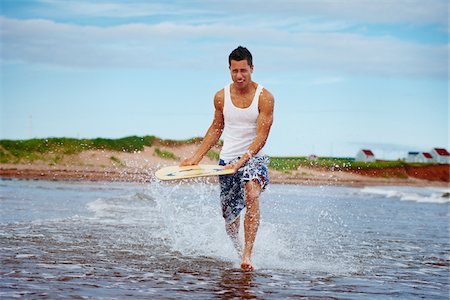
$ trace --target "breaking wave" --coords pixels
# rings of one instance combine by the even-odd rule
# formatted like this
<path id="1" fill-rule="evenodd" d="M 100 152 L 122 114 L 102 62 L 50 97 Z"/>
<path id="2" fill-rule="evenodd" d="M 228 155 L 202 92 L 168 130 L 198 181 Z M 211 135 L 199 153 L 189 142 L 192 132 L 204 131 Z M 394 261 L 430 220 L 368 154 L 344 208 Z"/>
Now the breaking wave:
<path id="1" fill-rule="evenodd" d="M 388 198 L 396 198 L 403 201 L 411 201 L 419 203 L 432 203 L 443 204 L 450 203 L 450 188 L 425 188 L 403 187 L 366 187 L 361 190 L 361 193 L 366 194 Z"/>

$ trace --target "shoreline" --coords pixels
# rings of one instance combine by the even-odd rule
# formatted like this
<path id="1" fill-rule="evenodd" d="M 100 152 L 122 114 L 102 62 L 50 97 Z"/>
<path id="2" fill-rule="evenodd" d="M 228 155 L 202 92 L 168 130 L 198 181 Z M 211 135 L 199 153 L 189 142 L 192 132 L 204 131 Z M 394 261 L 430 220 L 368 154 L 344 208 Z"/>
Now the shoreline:
<path id="1" fill-rule="evenodd" d="M 18 165 L 0 165 L 0 179 L 5 180 L 13 179 L 26 180 L 72 181 L 96 181 L 150 183 L 155 181 L 154 172 L 159 167 L 147 168 L 137 168 L 117 167 L 100 169 L 96 167 L 88 166 L 55 166 L 51 167 L 47 166 L 16 164 Z M 403 178 L 372 176 L 356 174 L 351 172 L 337 171 L 319 170 L 311 168 L 306 168 L 291 172 L 280 172 L 269 168 L 269 179 L 272 184 L 286 184 L 316 186 L 344 186 L 353 187 L 376 186 L 406 186 L 429 187 L 450 187 L 450 183 L 443 181 L 434 181 L 415 178 L 411 177 Z M 199 179 L 188 179 L 176 181 L 185 183 L 198 181 L 215 183 L 218 177 L 202 177 Z"/>

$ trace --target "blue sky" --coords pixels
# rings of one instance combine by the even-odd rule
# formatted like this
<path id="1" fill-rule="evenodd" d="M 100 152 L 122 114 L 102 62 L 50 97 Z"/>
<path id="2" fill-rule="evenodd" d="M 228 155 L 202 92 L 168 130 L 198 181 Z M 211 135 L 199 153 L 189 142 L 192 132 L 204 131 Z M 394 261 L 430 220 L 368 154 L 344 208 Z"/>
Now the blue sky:
<path id="1" fill-rule="evenodd" d="M 227 59 L 229 52 L 239 45 L 247 46 L 253 54 L 255 68 L 253 79 L 271 91 L 275 97 L 275 120 L 266 148 L 269 155 L 316 155 L 354 156 L 360 148 L 371 148 L 378 158 L 394 159 L 404 157 L 409 150 L 429 151 L 432 147 L 449 147 L 448 59 L 449 43 L 448 3 L 444 0 L 378 0 L 321 0 L 175 1 L 113 1 L 1 0 L 0 32 L 1 104 L 0 139 L 25 139 L 35 137 L 106 137 L 115 138 L 132 135 L 154 135 L 164 138 L 183 139 L 204 135 L 213 118 L 213 94 L 230 82 Z"/>

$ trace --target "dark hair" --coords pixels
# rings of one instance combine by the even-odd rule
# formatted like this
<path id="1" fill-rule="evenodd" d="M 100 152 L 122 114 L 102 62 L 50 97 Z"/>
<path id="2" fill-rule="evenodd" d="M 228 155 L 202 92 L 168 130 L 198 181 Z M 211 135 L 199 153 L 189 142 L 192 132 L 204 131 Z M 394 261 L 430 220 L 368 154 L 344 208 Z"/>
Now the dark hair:
<path id="1" fill-rule="evenodd" d="M 249 66 L 253 66 L 252 59 L 252 55 L 248 49 L 244 47 L 240 46 L 239 46 L 230 53 L 229 58 L 229 65 L 231 65 L 231 60 L 233 60 L 240 61 L 246 59 L 249 65 Z"/>

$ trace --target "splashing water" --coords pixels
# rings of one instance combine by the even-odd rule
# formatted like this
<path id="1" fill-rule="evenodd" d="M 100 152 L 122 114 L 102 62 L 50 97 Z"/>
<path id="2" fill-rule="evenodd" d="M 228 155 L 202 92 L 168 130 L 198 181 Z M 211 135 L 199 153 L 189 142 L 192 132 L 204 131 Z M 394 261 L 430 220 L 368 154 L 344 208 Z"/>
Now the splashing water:
<path id="1" fill-rule="evenodd" d="M 318 271 L 349 272 L 354 269 L 348 265 L 348 258 L 341 255 L 340 250 L 343 240 L 350 235 L 342 219 L 332 211 L 328 204 L 321 201 L 315 201 L 314 206 L 308 205 L 304 206 L 301 214 L 292 206 L 296 205 L 295 200 L 286 207 L 287 201 L 296 194 L 283 193 L 275 187 L 275 191 L 271 191 L 262 194 L 261 205 L 262 215 L 261 222 L 254 248 L 253 260 L 258 268 L 297 270 L 305 269 Z M 236 267 L 239 263 L 239 259 L 230 239 L 225 232 L 219 201 L 219 190 L 217 186 L 199 181 L 195 184 L 187 184 L 179 185 L 158 183 L 151 186 L 147 193 L 158 202 L 158 211 L 164 225 L 164 233 L 167 237 L 171 248 L 185 255 L 193 255 L 213 257 L 222 260 L 233 262 Z M 243 222 L 241 222 L 240 233 L 241 240 L 243 240 Z M 283 206 L 277 206 L 277 202 L 281 202 Z"/>

